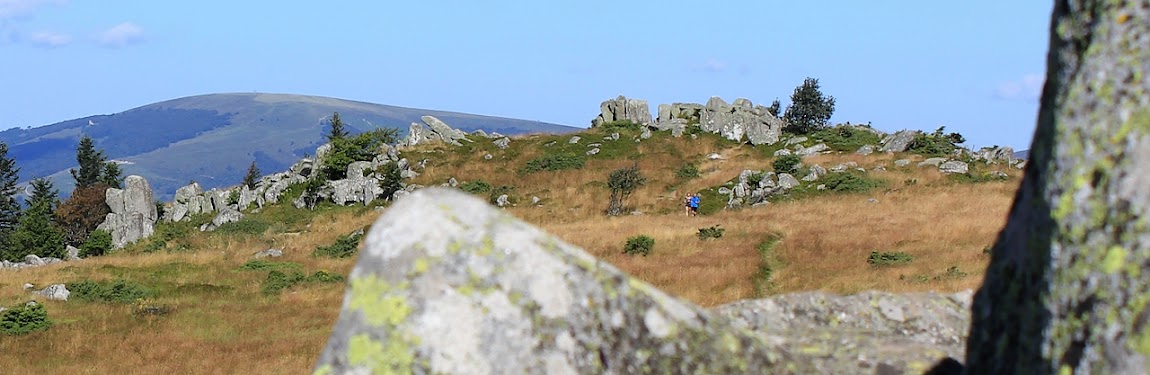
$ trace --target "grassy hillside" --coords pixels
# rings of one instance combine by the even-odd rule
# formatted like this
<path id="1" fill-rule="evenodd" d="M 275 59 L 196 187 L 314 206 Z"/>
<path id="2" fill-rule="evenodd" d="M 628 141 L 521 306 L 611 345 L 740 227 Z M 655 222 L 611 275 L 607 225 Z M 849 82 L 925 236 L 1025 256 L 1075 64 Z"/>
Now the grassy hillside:
<path id="1" fill-rule="evenodd" d="M 978 286 L 987 260 L 983 252 L 1003 225 L 1020 172 L 1007 170 L 1009 179 L 993 181 L 978 177 L 990 168 L 976 165 L 971 177 L 943 176 L 935 168 L 894 167 L 893 159 L 923 159 L 917 155 L 857 155 L 849 152 L 811 157 L 803 162 L 828 167 L 851 160 L 869 171 L 858 175 L 882 185 L 864 192 L 844 193 L 800 189 L 765 206 L 729 212 L 714 192 L 745 169 L 771 170 L 777 148 L 738 145 L 711 135 L 677 138 L 661 133 L 636 144 L 637 131 L 593 129 L 580 132 L 581 144 L 568 144 L 570 136 L 536 135 L 515 138 L 505 151 L 486 140 L 462 147 L 436 145 L 404 151 L 406 158 L 430 160 L 415 183 L 435 186 L 454 178 L 475 195 L 491 200 L 506 192 L 515 205 L 506 212 L 537 225 L 633 275 L 678 296 L 706 306 L 779 293 L 816 289 L 847 293 L 870 289 L 955 291 Z M 23 336 L 0 337 L 0 353 L 6 353 L 6 368 L 14 372 L 155 373 L 307 373 L 324 345 L 343 298 L 343 284 L 314 276 L 318 270 L 346 276 L 355 258 L 312 257 L 313 251 L 372 223 L 386 207 L 336 207 L 323 204 L 314 212 L 275 205 L 209 234 L 192 229 L 211 217 L 198 217 L 189 223 L 161 223 L 154 237 L 109 256 L 33 269 L 0 272 L 0 305 L 11 307 L 30 299 L 19 285 L 124 280 L 119 290 L 145 289 L 147 293 L 124 303 L 71 301 L 45 303 L 55 327 Z M 637 164 L 648 181 L 625 202 L 634 215 L 604 217 L 608 201 L 607 176 L 612 170 Z M 624 242 L 636 235 L 648 235 L 656 241 L 649 256 L 623 255 Z M 680 200 L 686 192 L 703 192 L 704 215 L 684 218 Z M 268 248 L 283 249 L 285 256 L 268 262 L 252 262 L 252 254 Z M 890 254 L 877 260 L 913 260 L 876 266 L 867 262 L 873 252 Z M 700 239 L 699 228 L 723 228 L 721 238 Z M 528 172 L 533 169 L 577 165 L 582 160 L 582 168 Z M 602 144 L 598 155 L 585 156 L 591 142 Z M 299 284 L 277 292 L 273 290 L 287 280 Z M 603 140 L 612 130 L 621 133 L 618 141 Z M 699 175 L 692 178 L 686 165 L 696 166 Z"/>
<path id="2" fill-rule="evenodd" d="M 0 133 L 0 140 L 10 145 L 10 154 L 20 166 L 22 180 L 45 176 L 51 177 L 65 194 L 72 190 L 66 169 L 75 167 L 75 149 L 81 136 L 88 135 L 110 158 L 123 161 L 125 174 L 138 174 L 148 178 L 158 197 L 169 199 L 176 189 L 194 180 L 209 188 L 237 184 L 252 161 L 268 173 L 281 171 L 322 144 L 327 118 L 334 112 L 340 112 L 350 131 L 359 132 L 384 127 L 398 128 L 404 134 L 411 122 L 420 122 L 420 116 L 433 115 L 454 127 L 469 131 L 480 129 L 508 134 L 570 132 L 577 128 L 541 122 L 441 111 L 399 107 L 324 97 L 278 94 L 233 93 L 186 97 L 143 106 L 116 114 L 93 116 L 30 129 L 11 129 Z"/>

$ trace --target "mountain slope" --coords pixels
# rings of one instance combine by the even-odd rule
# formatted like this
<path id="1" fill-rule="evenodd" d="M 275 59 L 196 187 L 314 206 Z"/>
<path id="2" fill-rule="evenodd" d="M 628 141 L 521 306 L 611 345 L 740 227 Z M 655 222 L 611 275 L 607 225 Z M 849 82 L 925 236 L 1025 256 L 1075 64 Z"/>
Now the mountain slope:
<path id="1" fill-rule="evenodd" d="M 92 116 L 30 129 L 13 129 L 0 132 L 0 140 L 10 145 L 10 154 L 21 168 L 21 181 L 48 176 L 65 195 L 72 189 L 67 169 L 75 166 L 75 148 L 81 136 L 87 134 L 110 158 L 123 162 L 124 174 L 138 174 L 147 177 L 159 198 L 170 197 L 178 187 L 195 179 L 207 188 L 237 184 L 252 161 L 266 174 L 283 170 L 324 142 L 327 118 L 338 111 L 350 130 L 357 132 L 383 127 L 397 128 L 405 134 L 409 124 L 426 115 L 435 116 L 450 125 L 468 132 L 479 129 L 507 134 L 572 132 L 578 128 L 541 122 L 432 110 L 398 107 L 324 97 L 283 94 L 230 93 L 192 96 L 147 105 L 116 114 Z"/>

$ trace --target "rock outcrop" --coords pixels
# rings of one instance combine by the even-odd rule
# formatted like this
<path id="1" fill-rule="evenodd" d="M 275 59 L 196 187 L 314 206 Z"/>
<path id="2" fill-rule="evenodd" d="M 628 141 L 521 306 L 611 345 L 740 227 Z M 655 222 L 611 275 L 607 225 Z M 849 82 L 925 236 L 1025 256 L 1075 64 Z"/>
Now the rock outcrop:
<path id="1" fill-rule="evenodd" d="M 879 150 L 883 152 L 904 152 L 907 150 L 914 138 L 921 134 L 921 131 L 913 130 L 902 130 L 885 137 L 880 141 L 881 145 Z"/>
<path id="2" fill-rule="evenodd" d="M 837 297 L 806 297 L 810 303 L 781 300 L 774 302 L 750 301 L 710 311 L 676 299 L 643 282 L 635 280 L 577 248 L 505 214 L 478 199 L 453 189 L 427 188 L 402 198 L 373 225 L 351 278 L 337 325 L 317 364 L 316 373 L 522 373 L 545 374 L 606 373 L 847 373 L 921 370 L 935 359 L 960 355 L 963 298 L 949 297 L 899 297 L 876 293 L 842 301 Z M 856 304 L 857 316 L 843 317 L 831 309 L 842 304 Z M 839 333 L 832 323 L 822 326 L 805 323 L 837 321 L 849 328 Z"/>
<path id="3" fill-rule="evenodd" d="M 137 175 L 131 175 L 124 178 L 124 189 L 109 188 L 106 192 L 106 202 L 111 211 L 97 229 L 109 231 L 112 235 L 113 248 L 120 248 L 129 243 L 149 237 L 154 231 L 155 224 L 158 218 L 154 194 L 145 178 Z"/>
<path id="4" fill-rule="evenodd" d="M 712 97 L 701 112 L 699 120 L 699 125 L 702 130 L 713 133 L 717 133 L 730 140 L 741 142 L 747 142 L 756 145 L 777 143 L 781 135 L 784 124 L 782 120 L 769 113 L 766 108 L 760 105 L 754 105 L 749 100 L 742 98 L 737 99 L 732 106 L 728 104 L 720 98 Z"/>
<path id="5" fill-rule="evenodd" d="M 440 141 L 454 145 L 462 145 L 462 142 L 471 142 L 466 133 L 461 130 L 453 128 L 437 118 L 433 116 L 428 115 L 421 117 L 423 124 L 413 123 L 409 126 L 408 135 L 398 143 L 402 146 L 414 146 L 420 144 L 431 143 Z"/>
<path id="6" fill-rule="evenodd" d="M 635 99 L 629 99 L 621 95 L 619 97 L 602 102 L 600 108 L 600 113 L 596 118 L 592 120 L 591 126 L 596 127 L 608 123 L 618 121 L 629 121 L 644 126 L 652 124 L 652 118 L 647 100 Z"/>

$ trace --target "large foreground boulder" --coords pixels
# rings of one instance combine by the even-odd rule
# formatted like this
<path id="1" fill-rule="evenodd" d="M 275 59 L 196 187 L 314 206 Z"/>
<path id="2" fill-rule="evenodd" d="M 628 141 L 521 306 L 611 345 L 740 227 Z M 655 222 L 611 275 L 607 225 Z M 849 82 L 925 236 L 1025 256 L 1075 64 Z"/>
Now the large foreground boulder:
<path id="1" fill-rule="evenodd" d="M 337 325 L 319 361 L 316 373 L 384 373 L 397 370 L 419 373 L 534 374 L 613 373 L 789 373 L 810 373 L 815 369 L 792 355 L 789 349 L 733 326 L 731 321 L 675 299 L 642 282 L 633 279 L 582 251 L 490 207 L 487 203 L 454 189 L 426 188 L 403 198 L 373 225 L 362 254 L 350 277 L 350 284 Z"/>
<path id="2" fill-rule="evenodd" d="M 1068 374 L 1144 374 L 1150 371 L 1150 229 L 1145 218 L 1150 217 L 1150 173 L 1145 161 L 1150 160 L 1150 82 L 1145 79 L 1150 70 L 1150 1 L 1059 0 L 1054 2 L 1047 75 L 1028 163 L 1006 225 L 993 247 L 985 281 L 975 298 L 966 361 L 967 373 Z"/>
<path id="3" fill-rule="evenodd" d="M 651 373 L 853 373 L 920 370 L 947 356 L 961 356 L 967 299 L 946 296 L 911 298 L 875 294 L 849 299 L 819 295 L 769 302 L 754 301 L 726 306 L 716 313 L 670 297 L 647 283 L 633 279 L 589 254 L 456 189 L 425 188 L 399 199 L 372 227 L 350 281 L 337 325 L 317 365 L 316 373 L 387 373 L 391 372 L 500 374 Z M 843 312 L 821 307 L 854 304 L 858 317 L 841 317 Z M 846 333 L 837 334 L 834 320 L 841 321 Z M 881 325 L 872 324 L 874 320 L 889 321 Z"/>

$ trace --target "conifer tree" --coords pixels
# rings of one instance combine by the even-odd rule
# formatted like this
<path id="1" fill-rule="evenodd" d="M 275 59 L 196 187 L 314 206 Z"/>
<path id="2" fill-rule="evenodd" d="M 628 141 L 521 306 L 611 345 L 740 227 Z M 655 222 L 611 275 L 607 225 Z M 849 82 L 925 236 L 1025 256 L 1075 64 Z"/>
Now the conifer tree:
<path id="1" fill-rule="evenodd" d="M 42 257 L 50 257 L 63 258 L 65 251 L 65 236 L 55 223 L 53 214 L 56 208 L 58 197 L 58 192 L 54 187 L 51 181 L 45 178 L 37 178 L 31 182 L 32 190 L 32 195 L 29 200 L 29 205 L 20 218 L 17 226 L 11 238 L 11 244 L 6 250 L 5 258 L 14 261 L 22 260 L 27 254 L 35 254 Z"/>
<path id="2" fill-rule="evenodd" d="M 250 189 L 254 189 L 256 185 L 261 176 L 261 173 L 257 166 L 255 161 L 253 160 L 243 179 L 243 185 L 248 187 Z"/>
<path id="3" fill-rule="evenodd" d="M 81 139 L 77 149 L 76 159 L 78 164 L 78 169 L 70 169 L 70 173 L 75 180 L 77 188 L 88 187 L 100 182 L 106 167 L 106 157 L 102 151 L 96 150 L 93 139 L 85 134 Z"/>

